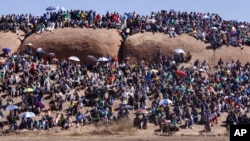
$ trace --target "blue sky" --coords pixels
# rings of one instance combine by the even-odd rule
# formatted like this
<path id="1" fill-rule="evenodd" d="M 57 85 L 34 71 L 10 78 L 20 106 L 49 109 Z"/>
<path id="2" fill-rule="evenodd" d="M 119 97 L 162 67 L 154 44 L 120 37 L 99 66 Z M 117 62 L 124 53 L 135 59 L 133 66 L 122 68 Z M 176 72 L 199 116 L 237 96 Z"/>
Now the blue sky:
<path id="1" fill-rule="evenodd" d="M 115 11 L 121 13 L 134 11 L 140 14 L 144 15 L 148 14 L 152 11 L 159 11 L 163 9 L 167 10 L 174 9 L 178 11 L 185 11 L 189 12 L 193 11 L 198 12 L 204 12 L 217 13 L 222 16 L 223 19 L 230 20 L 246 21 L 250 22 L 250 0 L 236 0 L 238 1 L 232 0 L 1 0 L 0 9 L 0 15 L 5 14 L 9 14 L 13 13 L 17 14 L 24 13 L 31 13 L 34 15 L 38 16 L 42 15 L 45 11 L 46 7 L 51 6 L 49 5 L 56 6 L 63 6 L 68 10 L 73 9 L 88 10 L 93 9 L 99 13 L 104 14 L 108 10 L 111 12 Z"/>

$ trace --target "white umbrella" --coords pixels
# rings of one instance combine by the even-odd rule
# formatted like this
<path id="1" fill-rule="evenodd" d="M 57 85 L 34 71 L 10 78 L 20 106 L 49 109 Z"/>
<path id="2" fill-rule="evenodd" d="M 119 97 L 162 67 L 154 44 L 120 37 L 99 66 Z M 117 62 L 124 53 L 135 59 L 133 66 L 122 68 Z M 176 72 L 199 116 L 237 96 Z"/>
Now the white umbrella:
<path id="1" fill-rule="evenodd" d="M 177 53 L 181 53 L 185 54 L 185 51 L 182 49 L 175 49 L 174 52 Z"/>
<path id="2" fill-rule="evenodd" d="M 67 10 L 63 7 L 62 6 L 58 6 L 57 9 L 59 11 L 65 11 Z"/>
<path id="3" fill-rule="evenodd" d="M 43 52 L 42 48 L 37 48 L 37 52 L 40 53 L 38 52 Z"/>
<path id="4" fill-rule="evenodd" d="M 239 25 L 239 28 L 245 28 L 245 25 Z"/>
<path id="5" fill-rule="evenodd" d="M 100 57 L 100 59 L 99 57 L 97 61 L 100 62 L 105 62 L 109 61 L 109 59 L 105 57 Z"/>
<path id="6" fill-rule="evenodd" d="M 79 62 L 81 60 L 79 58 L 75 56 L 72 56 L 68 58 L 70 60 Z"/>
<path id="7" fill-rule="evenodd" d="M 174 103 L 170 100 L 168 99 L 163 99 L 158 103 L 161 105 L 166 105 Z"/>
<path id="8" fill-rule="evenodd" d="M 22 114 L 22 118 L 31 118 L 37 116 L 32 112 L 26 112 Z"/>
<path id="9" fill-rule="evenodd" d="M 149 19 L 145 22 L 150 23 L 155 23 L 157 21 L 154 19 Z"/>
<path id="10" fill-rule="evenodd" d="M 212 27 L 209 29 L 216 31 L 219 29 L 216 27 Z"/>
<path id="11" fill-rule="evenodd" d="M 19 106 L 17 106 L 13 104 L 9 105 L 8 105 L 5 110 L 8 111 L 14 110 L 19 108 L 17 107 Z"/>
<path id="12" fill-rule="evenodd" d="M 210 19 L 210 16 L 206 15 L 205 15 L 201 18 L 206 19 Z"/>
<path id="13" fill-rule="evenodd" d="M 96 61 L 97 61 L 97 58 L 91 55 L 86 56 L 91 60 Z"/>

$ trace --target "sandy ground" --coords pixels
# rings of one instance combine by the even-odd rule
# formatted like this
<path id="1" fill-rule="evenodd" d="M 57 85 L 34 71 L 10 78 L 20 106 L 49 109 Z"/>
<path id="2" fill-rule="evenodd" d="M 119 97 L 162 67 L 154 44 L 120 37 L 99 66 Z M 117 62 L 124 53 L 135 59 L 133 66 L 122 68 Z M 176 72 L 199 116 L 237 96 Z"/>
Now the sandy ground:
<path id="1" fill-rule="evenodd" d="M 91 140 L 98 141 L 164 141 L 168 140 L 173 141 L 205 141 L 203 140 L 212 141 L 229 141 L 229 138 L 225 137 L 214 137 L 196 136 L 179 136 L 161 137 L 136 137 L 118 136 L 120 137 L 114 136 L 92 136 L 74 137 L 69 136 L 59 137 L 31 137 L 33 138 L 27 137 L 17 137 L 13 136 L 15 137 L 1 137 L 1 141 L 17 141 L 15 140 L 24 141 L 32 141 L 52 141 L 56 140 L 65 141 L 87 141 Z"/>

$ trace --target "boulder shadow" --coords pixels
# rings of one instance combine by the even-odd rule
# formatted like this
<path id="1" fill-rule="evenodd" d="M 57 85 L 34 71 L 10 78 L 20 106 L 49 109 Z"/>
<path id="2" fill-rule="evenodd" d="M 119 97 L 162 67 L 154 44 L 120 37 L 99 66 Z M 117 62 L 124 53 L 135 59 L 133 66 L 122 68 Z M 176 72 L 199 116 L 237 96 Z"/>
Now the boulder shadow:
<path id="1" fill-rule="evenodd" d="M 180 125 L 179 128 L 182 129 L 186 129 L 186 125 Z"/>
<path id="2" fill-rule="evenodd" d="M 205 49 L 210 50 L 216 50 L 218 48 L 214 48 L 214 47 L 210 45 L 205 47 L 207 48 Z"/>

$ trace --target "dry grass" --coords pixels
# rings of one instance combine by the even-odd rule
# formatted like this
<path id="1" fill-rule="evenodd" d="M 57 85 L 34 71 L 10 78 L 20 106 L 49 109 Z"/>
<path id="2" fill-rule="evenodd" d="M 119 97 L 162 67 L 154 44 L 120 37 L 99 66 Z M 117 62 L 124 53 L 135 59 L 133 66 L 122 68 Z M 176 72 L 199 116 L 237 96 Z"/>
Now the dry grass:
<path id="1" fill-rule="evenodd" d="M 136 132 L 136 130 L 133 126 L 133 122 L 131 120 L 127 119 L 122 119 L 120 120 L 118 121 L 120 122 L 114 122 L 109 125 L 104 126 L 100 126 L 96 127 L 97 128 L 89 133 L 92 135 L 126 135 L 130 134 L 131 136 L 131 134 Z M 80 134 L 82 133 L 78 133 L 76 134 Z"/>
<path id="2" fill-rule="evenodd" d="M 108 129 L 113 132 L 119 132 L 128 133 L 132 133 L 136 131 L 136 130 L 133 126 L 133 121 L 129 119 L 122 119 L 118 122 L 116 122 L 111 125 Z"/>

